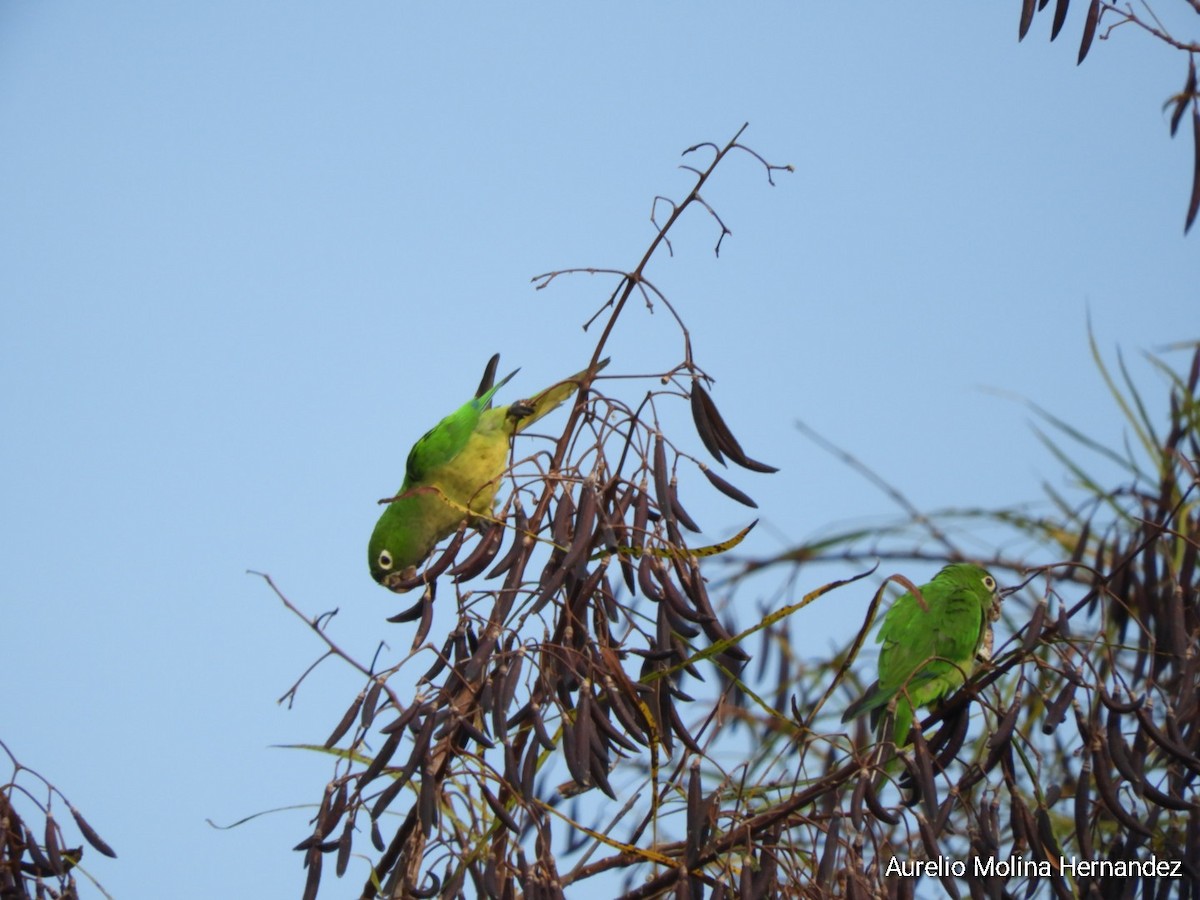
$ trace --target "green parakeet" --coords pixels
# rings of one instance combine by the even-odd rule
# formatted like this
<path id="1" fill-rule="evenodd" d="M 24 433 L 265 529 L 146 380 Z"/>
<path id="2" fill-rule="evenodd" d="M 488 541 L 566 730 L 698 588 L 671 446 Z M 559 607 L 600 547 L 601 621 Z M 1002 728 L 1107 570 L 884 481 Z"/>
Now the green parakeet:
<path id="1" fill-rule="evenodd" d="M 387 505 L 375 527 L 368 548 L 371 576 L 386 587 L 411 575 L 435 545 L 472 516 L 489 514 L 507 464 L 511 437 L 552 411 L 577 390 L 586 369 L 540 392 L 530 400 L 492 408 L 492 396 L 516 374 L 516 370 L 492 385 L 499 354 L 490 360 L 476 395 L 443 419 L 415 443 L 408 456 L 404 481 L 394 500 Z M 597 371 L 609 363 L 607 359 L 598 364 Z"/>
<path id="2" fill-rule="evenodd" d="M 846 709 L 841 721 L 845 723 L 870 711 L 872 726 L 876 728 L 887 705 L 895 698 L 893 741 L 898 748 L 907 744 L 916 708 L 930 705 L 962 685 L 975 668 L 978 655 L 999 609 L 995 579 L 985 570 L 972 564 L 952 564 L 941 569 L 931 582 L 919 588 L 927 608 L 910 592 L 900 596 L 886 613 L 876 640 L 882 643 L 878 661 L 878 680 L 856 701 Z"/>

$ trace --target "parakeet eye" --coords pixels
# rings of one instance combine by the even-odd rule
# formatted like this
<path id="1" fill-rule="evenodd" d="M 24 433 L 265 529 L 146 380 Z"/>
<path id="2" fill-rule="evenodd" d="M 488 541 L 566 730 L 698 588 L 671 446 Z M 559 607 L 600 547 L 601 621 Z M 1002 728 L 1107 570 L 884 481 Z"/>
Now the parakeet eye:
<path id="1" fill-rule="evenodd" d="M 393 564 L 393 559 L 389 551 L 385 549 L 380 552 L 377 560 L 378 565 L 381 569 L 390 570 Z"/>
<path id="2" fill-rule="evenodd" d="M 990 591 L 995 591 L 996 587 L 997 587 L 995 579 L 989 575 L 983 577 L 983 584 L 986 589 Z"/>

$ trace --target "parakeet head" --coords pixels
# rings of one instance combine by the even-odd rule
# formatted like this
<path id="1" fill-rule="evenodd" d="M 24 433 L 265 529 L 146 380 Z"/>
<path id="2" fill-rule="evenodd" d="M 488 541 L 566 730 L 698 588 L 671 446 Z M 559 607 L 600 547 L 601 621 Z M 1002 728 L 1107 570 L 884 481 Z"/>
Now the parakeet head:
<path id="1" fill-rule="evenodd" d="M 421 529 L 410 507 L 414 505 L 412 499 L 404 497 L 391 504 L 377 522 L 368 544 L 368 562 L 372 577 L 379 584 L 390 587 L 393 582 L 409 578 L 415 571 L 415 566 L 426 558 L 437 538 Z"/>
<path id="2" fill-rule="evenodd" d="M 993 576 L 987 571 L 978 565 L 967 563 L 955 563 L 943 567 L 934 579 L 946 580 L 962 586 L 977 589 L 981 588 L 989 594 L 994 594 L 997 589 L 997 584 Z"/>
<path id="3" fill-rule="evenodd" d="M 935 580 L 942 580 L 967 589 L 985 605 L 984 618 L 986 630 L 990 633 L 990 623 L 999 619 L 1001 598 L 995 578 L 986 570 L 974 564 L 960 563 L 946 566 L 938 574 Z"/>
<path id="4" fill-rule="evenodd" d="M 408 577 L 415 571 L 415 567 L 411 564 L 407 566 L 399 566 L 398 561 L 403 559 L 403 553 L 389 545 L 388 536 L 380 535 L 377 531 L 372 537 L 369 543 L 368 554 L 368 561 L 371 574 L 374 580 L 381 585 L 388 586 L 390 581 Z"/>

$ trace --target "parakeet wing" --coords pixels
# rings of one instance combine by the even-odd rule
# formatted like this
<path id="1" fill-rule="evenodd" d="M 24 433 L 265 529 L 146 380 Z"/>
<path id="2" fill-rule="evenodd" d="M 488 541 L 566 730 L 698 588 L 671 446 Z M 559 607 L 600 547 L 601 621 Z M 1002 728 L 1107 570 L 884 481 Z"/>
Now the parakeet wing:
<path id="1" fill-rule="evenodd" d="M 447 464 L 459 455 L 478 426 L 481 416 L 488 407 L 494 394 L 508 382 L 519 370 L 515 370 L 499 382 L 486 389 L 465 403 L 457 410 L 444 418 L 417 441 L 410 451 L 406 464 L 405 487 L 419 485 L 435 470 Z M 490 380 L 485 370 L 485 381 Z M 498 355 L 492 358 L 498 361 Z"/>

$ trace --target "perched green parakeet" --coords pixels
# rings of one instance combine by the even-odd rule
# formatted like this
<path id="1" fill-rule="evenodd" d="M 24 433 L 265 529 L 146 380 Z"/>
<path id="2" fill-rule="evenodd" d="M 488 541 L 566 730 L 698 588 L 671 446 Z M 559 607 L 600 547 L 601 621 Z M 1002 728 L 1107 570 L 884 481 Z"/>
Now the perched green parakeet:
<path id="1" fill-rule="evenodd" d="M 907 744 L 916 708 L 930 705 L 962 685 L 976 667 L 976 659 L 999 609 L 996 580 L 985 570 L 973 564 L 952 564 L 941 569 L 931 582 L 919 588 L 927 608 L 910 592 L 900 596 L 886 613 L 876 640 L 882 643 L 878 661 L 878 680 L 856 701 L 847 708 L 841 720 L 845 723 L 870 711 L 872 727 L 877 727 L 885 708 L 896 697 L 892 740 L 897 748 Z"/>
<path id="2" fill-rule="evenodd" d="M 499 353 L 489 361 L 477 394 L 437 424 L 415 443 L 407 458 L 405 479 L 395 498 L 382 513 L 370 538 L 368 551 L 370 571 L 375 580 L 386 587 L 411 575 L 437 544 L 474 515 L 490 514 L 507 463 L 511 437 L 552 411 L 576 392 L 586 369 L 546 389 L 529 400 L 492 408 L 492 396 L 516 374 L 516 370 L 492 385 Z M 597 371 L 608 364 L 607 358 L 597 366 Z"/>

